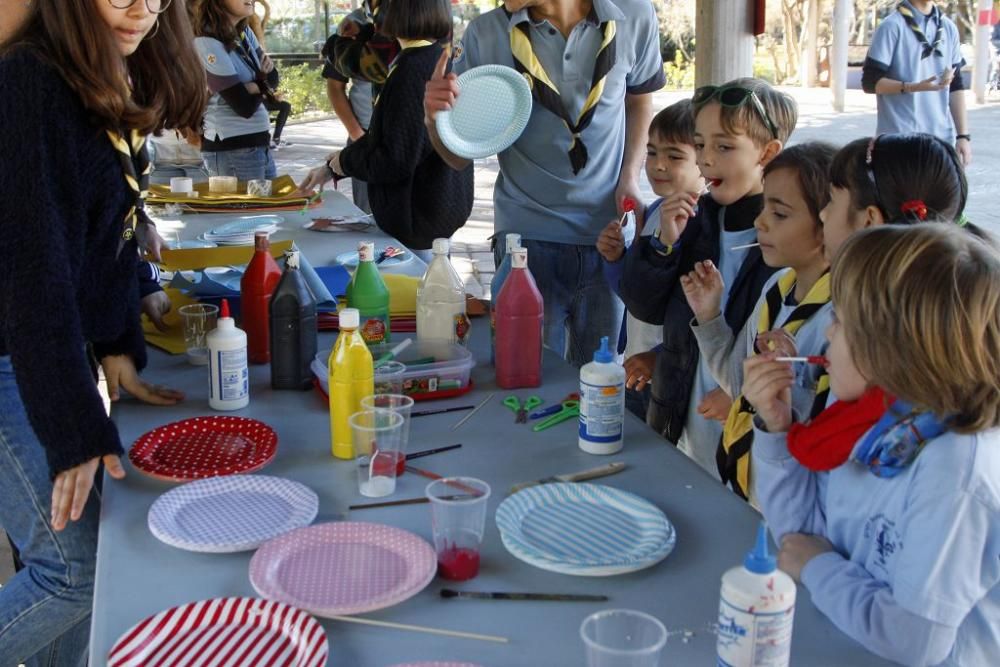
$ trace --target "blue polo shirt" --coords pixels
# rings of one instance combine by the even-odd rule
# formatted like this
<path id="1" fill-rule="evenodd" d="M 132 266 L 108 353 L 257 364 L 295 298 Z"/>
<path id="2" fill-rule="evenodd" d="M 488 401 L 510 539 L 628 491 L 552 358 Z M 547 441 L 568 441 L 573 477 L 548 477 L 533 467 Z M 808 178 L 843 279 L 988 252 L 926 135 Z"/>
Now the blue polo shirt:
<path id="1" fill-rule="evenodd" d="M 251 63 L 259 70 L 262 51 L 254 33 L 248 27 L 243 34 L 249 45 L 249 52 L 236 48 L 227 51 L 226 46 L 219 40 L 209 37 L 197 37 L 193 42 L 206 70 L 208 85 L 212 93 L 205 111 L 203 131 L 206 138 L 224 140 L 237 136 L 269 132 L 270 122 L 267 110 L 262 103 L 250 118 L 244 118 L 235 112 L 221 96 L 219 92 L 236 85 L 255 81 L 256 73 Z"/>
<path id="2" fill-rule="evenodd" d="M 621 172 L 625 143 L 625 95 L 650 93 L 661 88 L 665 80 L 659 46 L 658 22 L 652 4 L 646 0 L 594 0 L 590 16 L 575 25 L 567 39 L 547 21 L 534 22 L 525 8 L 509 16 L 501 7 L 473 20 L 455 50 L 454 69 L 458 74 L 479 65 L 496 64 L 514 67 L 509 34 L 519 23 L 529 23 L 534 53 L 559 91 L 569 116 L 577 118 L 591 88 L 594 65 L 602 39 L 600 24 L 609 19 L 616 21 L 616 61 L 606 80 L 603 95 L 582 137 L 589 154 L 588 164 L 574 176 L 568 155 L 573 138 L 561 119 L 535 102 L 526 129 L 516 142 L 498 155 L 500 170 L 494 193 L 496 234 L 519 233 L 526 239 L 592 246 L 604 225 L 617 214 L 613 195 Z"/>
<path id="3" fill-rule="evenodd" d="M 894 80 L 916 83 L 963 65 L 957 26 L 935 6 L 931 14 L 925 16 L 909 5 L 929 42 L 933 43 L 939 30 L 943 38 L 939 48 L 941 56 L 934 54 L 922 59 L 923 45 L 899 11 L 894 11 L 884 19 L 875 32 L 867 57 L 885 69 L 885 76 Z M 932 134 L 951 144 L 955 141 L 955 130 L 950 111 L 950 92 L 947 88 L 943 90 L 877 96 L 877 133 L 907 133 L 920 132 Z"/>

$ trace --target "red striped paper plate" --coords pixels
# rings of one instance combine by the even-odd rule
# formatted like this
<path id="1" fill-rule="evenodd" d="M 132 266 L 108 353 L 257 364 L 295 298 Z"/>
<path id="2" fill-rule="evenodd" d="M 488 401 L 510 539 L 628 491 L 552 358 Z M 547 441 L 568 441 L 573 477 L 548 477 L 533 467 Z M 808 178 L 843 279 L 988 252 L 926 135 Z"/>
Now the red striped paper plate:
<path id="1" fill-rule="evenodd" d="M 114 645 L 108 655 L 108 667 L 190 667 L 211 665 L 221 667 L 253 666 L 258 667 L 319 667 L 326 664 L 328 653 L 328 642 L 322 626 L 306 612 L 283 603 L 247 597 L 234 597 L 199 601 L 175 607 L 146 618 L 128 630 Z"/>

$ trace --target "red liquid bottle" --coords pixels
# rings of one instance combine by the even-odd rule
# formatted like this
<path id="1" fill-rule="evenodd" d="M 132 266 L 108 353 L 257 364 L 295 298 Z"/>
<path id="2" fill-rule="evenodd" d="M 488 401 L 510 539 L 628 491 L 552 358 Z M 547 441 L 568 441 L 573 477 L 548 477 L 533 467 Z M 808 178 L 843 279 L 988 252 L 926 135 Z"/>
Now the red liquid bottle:
<path id="1" fill-rule="evenodd" d="M 541 386 L 542 343 L 544 306 L 543 299 L 527 266 L 527 249 L 519 248 L 512 252 L 512 269 L 499 293 L 496 309 L 496 380 L 499 387 L 507 389 Z"/>
<path id="2" fill-rule="evenodd" d="M 253 363 L 268 363 L 270 359 L 269 336 L 269 301 L 281 277 L 281 271 L 270 253 L 270 247 L 267 233 L 259 232 L 255 234 L 255 253 L 241 280 L 241 306 L 242 326 L 248 337 L 248 362 Z"/>

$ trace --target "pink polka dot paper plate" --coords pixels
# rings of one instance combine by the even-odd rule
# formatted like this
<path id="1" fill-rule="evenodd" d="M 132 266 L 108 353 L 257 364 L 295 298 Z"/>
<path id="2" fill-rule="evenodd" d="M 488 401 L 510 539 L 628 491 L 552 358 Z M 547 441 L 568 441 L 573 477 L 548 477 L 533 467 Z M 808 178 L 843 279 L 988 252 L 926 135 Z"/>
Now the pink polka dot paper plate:
<path id="1" fill-rule="evenodd" d="M 393 667 L 480 667 L 482 666 L 474 663 L 460 662 L 427 661 L 426 661 L 424 662 L 420 662 L 402 663 L 390 666 Z"/>
<path id="2" fill-rule="evenodd" d="M 234 597 L 198 601 L 171 608 L 146 618 L 125 632 L 109 651 L 107 662 L 109 667 L 151 667 L 155 666 L 190 667 L 200 666 L 231 667 L 250 665 L 257 667 L 320 667 L 326 664 L 329 649 L 326 635 L 320 623 L 303 611 L 281 603 L 246 597 Z"/>
<path id="3" fill-rule="evenodd" d="M 164 425 L 145 434 L 136 440 L 129 452 L 129 459 L 139 471 L 158 479 L 181 482 L 218 476 L 250 472 L 260 469 L 273 459 L 277 450 L 277 436 L 273 429 L 260 421 L 238 416 L 202 416 Z"/>
<path id="4" fill-rule="evenodd" d="M 436 572 L 436 555 L 430 544 L 413 533 L 387 525 L 362 522 L 338 522 L 319 524 L 294 530 L 264 544 L 251 559 L 249 575 L 252 586 L 262 596 L 296 606 L 322 617 L 358 614 L 395 605 L 415 595 L 429 584 Z"/>

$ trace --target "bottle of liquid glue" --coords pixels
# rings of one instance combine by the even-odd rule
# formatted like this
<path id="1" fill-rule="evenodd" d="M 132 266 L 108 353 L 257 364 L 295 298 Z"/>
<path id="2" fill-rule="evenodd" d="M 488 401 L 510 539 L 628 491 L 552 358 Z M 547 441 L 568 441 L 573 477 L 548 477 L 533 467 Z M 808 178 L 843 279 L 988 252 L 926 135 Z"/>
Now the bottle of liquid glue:
<path id="1" fill-rule="evenodd" d="M 768 551 L 766 523 L 760 522 L 755 548 L 746 555 L 743 566 L 730 569 L 722 577 L 718 623 L 717 662 L 718 667 L 787 667 L 789 663 L 796 589 L 794 581 L 786 574 L 776 569 L 776 560 Z"/>
<path id="2" fill-rule="evenodd" d="M 615 362 L 614 356 L 608 347 L 608 337 L 602 337 L 601 346 L 594 354 L 593 361 L 583 366 L 580 371 L 580 386 L 579 447 L 590 454 L 605 455 L 614 454 L 623 448 L 624 403 L 626 374 L 624 368 Z"/>
<path id="3" fill-rule="evenodd" d="M 374 394 L 373 358 L 359 331 L 360 315 L 356 308 L 344 308 L 339 315 L 340 333 L 331 352 L 328 364 L 328 382 L 332 445 L 332 452 L 335 457 L 343 459 L 354 459 L 354 448 L 349 418 L 361 409 L 361 399 Z"/>
<path id="4" fill-rule="evenodd" d="M 249 385 L 247 351 L 247 336 L 244 331 L 236 327 L 234 319 L 230 315 L 228 301 L 223 298 L 216 328 L 207 335 L 209 366 L 209 406 L 213 409 L 223 411 L 236 410 L 247 406 L 249 402 Z"/>

